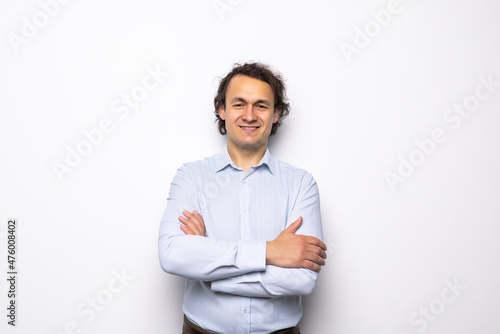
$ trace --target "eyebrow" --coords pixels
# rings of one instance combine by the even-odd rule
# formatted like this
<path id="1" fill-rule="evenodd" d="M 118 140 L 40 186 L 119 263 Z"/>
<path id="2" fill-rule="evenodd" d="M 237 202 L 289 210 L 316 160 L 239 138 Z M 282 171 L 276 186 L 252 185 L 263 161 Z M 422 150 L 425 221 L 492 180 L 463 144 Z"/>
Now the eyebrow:
<path id="1" fill-rule="evenodd" d="M 264 99 L 263 99 L 255 101 L 255 104 L 264 104 L 268 106 L 271 106 L 271 104 L 268 100 Z M 235 97 L 231 99 L 231 103 L 237 102 L 241 102 L 248 103 L 246 100 L 240 97 Z"/>

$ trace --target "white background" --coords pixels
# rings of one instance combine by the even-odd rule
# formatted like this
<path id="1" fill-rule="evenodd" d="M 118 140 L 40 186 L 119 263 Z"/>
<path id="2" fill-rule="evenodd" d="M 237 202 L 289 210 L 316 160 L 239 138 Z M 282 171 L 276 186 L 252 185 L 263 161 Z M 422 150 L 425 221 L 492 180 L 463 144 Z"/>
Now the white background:
<path id="1" fill-rule="evenodd" d="M 254 1 L 221 0 L 227 11 L 216 12 L 217 1 L 70 1 L 52 8 L 52 16 L 45 15 L 38 0 L 3 0 L 0 6 L 0 237 L 2 278 L 6 272 L 7 218 L 18 218 L 18 288 L 16 328 L 7 325 L 7 280 L 0 281 L 1 333 L 140 333 L 161 334 L 180 333 L 183 279 L 162 272 L 157 258 L 157 234 L 172 177 L 180 164 L 214 154 L 223 147 L 225 139 L 217 133 L 211 108 L 218 77 L 226 74 L 234 62 L 263 61 L 276 67 L 286 77 L 292 113 L 269 146 L 274 156 L 312 172 L 320 188 L 325 239 L 329 247 L 328 260 L 314 292 L 306 298 L 301 333 L 374 334 L 454 333 L 499 333 L 500 231 L 500 149 L 500 87 L 496 86 L 460 124 L 442 119 L 455 104 L 472 103 L 481 78 L 500 82 L 500 3 L 489 0 L 403 0 L 382 28 L 371 13 L 387 9 L 389 1 Z M 91 131 L 107 118 L 114 126 L 79 164 L 58 180 L 53 163 L 64 163 L 69 150 L 86 141 L 82 131 Z M 113 102 L 141 85 L 148 67 L 170 73 L 125 118 L 113 112 Z M 411 158 L 419 164 L 391 187 L 385 175 L 398 172 L 402 160 Z M 428 146 L 429 154 L 420 153 L 416 141 L 425 141 L 440 127 L 447 140 Z M 87 303 L 94 298 L 103 302 L 93 318 L 78 311 L 91 309 Z M 121 286 L 114 278 L 113 271 L 132 276 Z M 357 44 L 357 53 L 346 55 L 340 46 Z M 369 44 L 358 32 L 370 28 Z M 461 286 L 455 294 L 445 283 Z M 25 28 L 36 20 L 35 31 Z"/>

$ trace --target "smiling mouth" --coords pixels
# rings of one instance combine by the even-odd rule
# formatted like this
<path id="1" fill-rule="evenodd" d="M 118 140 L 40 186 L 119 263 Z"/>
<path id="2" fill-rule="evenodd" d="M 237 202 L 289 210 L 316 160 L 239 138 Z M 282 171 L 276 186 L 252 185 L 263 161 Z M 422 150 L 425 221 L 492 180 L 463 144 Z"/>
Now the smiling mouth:
<path id="1" fill-rule="evenodd" d="M 253 130 L 259 128 L 258 126 L 252 126 L 254 127 L 248 126 L 239 126 L 243 129 Z"/>

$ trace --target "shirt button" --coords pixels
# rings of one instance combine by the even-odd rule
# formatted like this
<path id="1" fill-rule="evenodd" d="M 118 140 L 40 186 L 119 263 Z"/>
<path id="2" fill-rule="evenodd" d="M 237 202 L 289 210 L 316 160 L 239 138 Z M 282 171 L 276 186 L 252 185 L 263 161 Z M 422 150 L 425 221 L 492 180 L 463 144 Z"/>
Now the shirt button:
<path id="1" fill-rule="evenodd" d="M 248 309 L 246 307 L 244 310 L 244 313 L 248 313 Z"/>

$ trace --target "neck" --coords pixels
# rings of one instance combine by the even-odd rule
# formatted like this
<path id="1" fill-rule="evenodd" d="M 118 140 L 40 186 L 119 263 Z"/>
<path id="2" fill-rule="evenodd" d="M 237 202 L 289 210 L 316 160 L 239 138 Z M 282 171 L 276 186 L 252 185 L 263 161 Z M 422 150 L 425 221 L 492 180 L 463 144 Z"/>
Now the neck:
<path id="1" fill-rule="evenodd" d="M 232 160 L 236 166 L 242 169 L 247 173 L 251 166 L 255 166 L 260 162 L 266 151 L 268 145 L 264 145 L 257 149 L 243 149 L 236 147 L 229 141 L 227 146 L 228 152 Z"/>

